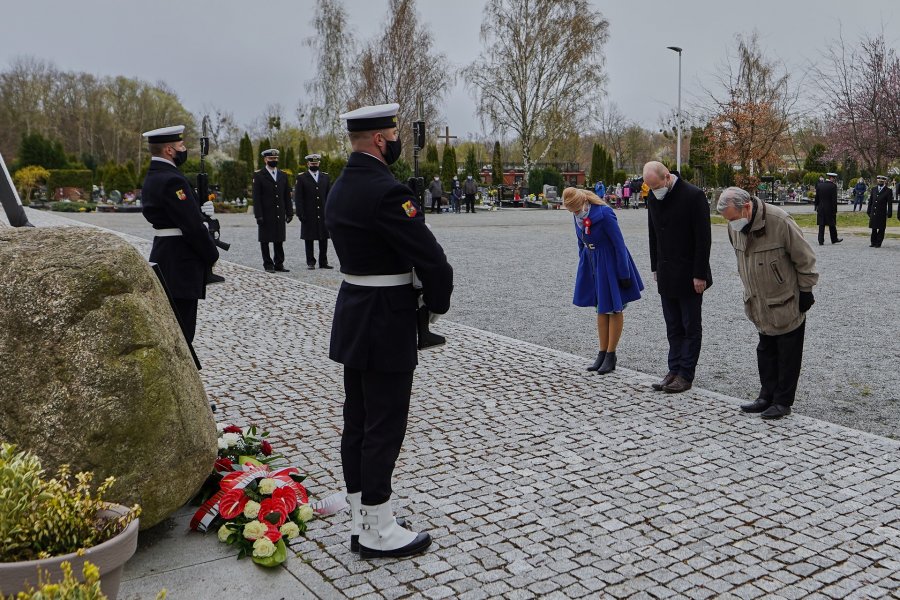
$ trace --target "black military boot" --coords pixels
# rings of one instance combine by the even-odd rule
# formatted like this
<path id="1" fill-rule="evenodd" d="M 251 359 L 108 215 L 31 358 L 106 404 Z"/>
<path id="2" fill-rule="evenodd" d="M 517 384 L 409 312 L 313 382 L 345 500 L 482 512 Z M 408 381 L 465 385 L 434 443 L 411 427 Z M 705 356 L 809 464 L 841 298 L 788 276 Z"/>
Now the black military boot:
<path id="1" fill-rule="evenodd" d="M 418 350 L 421 350 L 444 344 L 447 341 L 445 337 L 430 332 L 429 327 L 429 312 L 426 306 L 422 306 L 417 309 Z"/>

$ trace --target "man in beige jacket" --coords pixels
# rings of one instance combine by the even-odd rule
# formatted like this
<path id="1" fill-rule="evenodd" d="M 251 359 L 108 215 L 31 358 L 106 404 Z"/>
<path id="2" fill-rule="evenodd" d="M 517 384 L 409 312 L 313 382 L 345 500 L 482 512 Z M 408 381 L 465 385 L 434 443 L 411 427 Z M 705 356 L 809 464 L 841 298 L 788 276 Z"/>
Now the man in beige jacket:
<path id="1" fill-rule="evenodd" d="M 815 253 L 803 237 L 801 230 L 784 210 L 764 203 L 741 188 L 729 187 L 721 193 L 717 206 L 718 212 L 729 221 L 728 235 L 736 254 L 739 275 L 743 284 L 745 313 L 758 329 L 759 337 L 757 356 L 761 385 L 759 396 L 754 402 L 740 406 L 745 413 L 761 413 L 762 419 L 778 419 L 790 414 L 797 387 L 802 359 L 806 313 L 815 301 L 812 291 L 818 280 Z"/>

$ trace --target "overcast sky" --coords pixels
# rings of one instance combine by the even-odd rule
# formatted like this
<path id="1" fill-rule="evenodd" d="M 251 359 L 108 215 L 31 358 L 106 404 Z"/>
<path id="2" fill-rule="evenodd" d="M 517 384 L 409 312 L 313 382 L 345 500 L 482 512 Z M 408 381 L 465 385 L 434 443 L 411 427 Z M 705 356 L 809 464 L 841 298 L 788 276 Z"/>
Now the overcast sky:
<path id="1" fill-rule="evenodd" d="M 314 74 L 314 65 L 304 40 L 313 34 L 312 22 L 316 4 L 310 0 L 268 0 L 264 2 L 229 0 L 82 0 L 63 2 L 56 0 L 3 0 L 3 32 L 0 36 L 0 63 L 4 68 L 16 55 L 30 55 L 53 61 L 58 68 L 107 75 L 125 75 L 151 81 L 163 80 L 176 91 L 187 108 L 196 113 L 209 102 L 232 112 L 241 125 L 251 122 L 268 104 L 281 103 L 292 120 L 298 99 L 307 98 L 304 85 Z M 683 104 L 686 108 L 702 96 L 700 84 L 708 81 L 734 44 L 735 34 L 757 28 L 766 51 L 786 62 L 798 74 L 819 56 L 827 41 L 842 33 L 850 41 L 865 33 L 877 33 L 883 26 L 889 42 L 897 47 L 898 0 L 755 0 L 749 3 L 729 0 L 633 1 L 592 0 L 592 4 L 610 21 L 610 38 L 606 48 L 608 83 L 595 91 L 616 102 L 627 117 L 651 128 L 677 103 L 677 57 L 667 46 L 683 47 Z M 418 11 L 434 36 L 436 50 L 445 53 L 454 65 L 464 66 L 480 54 L 479 30 L 484 0 L 418 0 Z M 447 97 L 443 109 L 452 132 L 462 135 L 481 131 L 469 90 L 462 83 L 441 92 Z M 344 0 L 358 39 L 372 38 L 385 22 L 387 0 Z"/>

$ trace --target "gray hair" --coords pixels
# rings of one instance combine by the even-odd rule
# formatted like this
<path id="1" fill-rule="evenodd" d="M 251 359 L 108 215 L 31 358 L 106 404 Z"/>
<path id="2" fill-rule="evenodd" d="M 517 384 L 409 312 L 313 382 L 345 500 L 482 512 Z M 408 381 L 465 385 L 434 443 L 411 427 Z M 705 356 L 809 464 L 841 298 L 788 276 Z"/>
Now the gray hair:
<path id="1" fill-rule="evenodd" d="M 751 202 L 751 195 L 744 189 L 737 187 L 728 187 L 720 194 L 717 205 L 717 212 L 721 212 L 725 209 L 730 206 L 741 209 Z"/>

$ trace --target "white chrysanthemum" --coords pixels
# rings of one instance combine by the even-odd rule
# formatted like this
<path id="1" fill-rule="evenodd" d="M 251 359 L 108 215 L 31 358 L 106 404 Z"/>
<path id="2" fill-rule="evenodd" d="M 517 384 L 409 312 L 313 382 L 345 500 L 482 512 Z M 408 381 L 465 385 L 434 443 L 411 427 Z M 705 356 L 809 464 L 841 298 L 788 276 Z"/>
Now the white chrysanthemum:
<path id="1" fill-rule="evenodd" d="M 217 533 L 218 539 L 221 542 L 226 542 L 228 537 L 232 532 L 228 529 L 227 525 L 223 525 L 219 529 Z"/>
<path id="2" fill-rule="evenodd" d="M 294 539 L 300 535 L 299 527 L 292 521 L 288 521 L 280 527 L 280 531 L 282 535 L 288 539 Z"/>
<path id="3" fill-rule="evenodd" d="M 253 557 L 266 558 L 272 556 L 276 550 L 275 544 L 267 538 L 261 537 L 254 542 L 253 547 Z"/>
<path id="4" fill-rule="evenodd" d="M 314 515 L 313 509 L 307 504 L 302 504 L 297 509 L 298 513 L 298 517 L 302 522 L 306 522 L 312 519 Z"/>
<path id="5" fill-rule="evenodd" d="M 260 504 L 254 501 L 250 500 L 246 504 L 243 511 L 243 515 L 249 519 L 254 519 L 258 516 L 260 508 Z"/>
<path id="6" fill-rule="evenodd" d="M 264 536 L 268 529 L 267 525 L 257 520 L 253 520 L 244 526 L 243 533 L 244 538 L 251 540 L 256 540 Z"/>
<path id="7" fill-rule="evenodd" d="M 266 495 L 271 495 L 278 486 L 278 481 L 274 479 L 269 478 L 265 478 L 260 480 L 258 487 L 259 493 Z"/>

